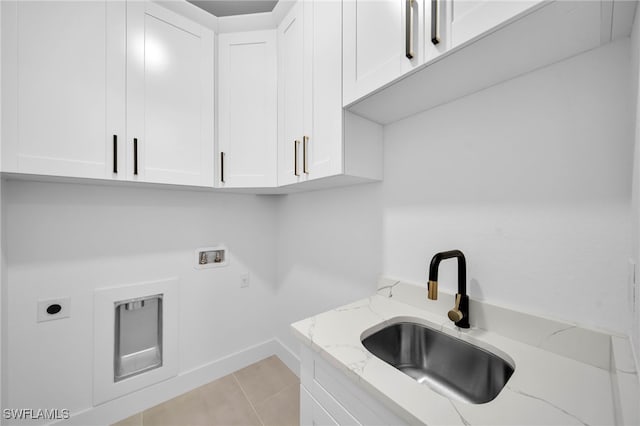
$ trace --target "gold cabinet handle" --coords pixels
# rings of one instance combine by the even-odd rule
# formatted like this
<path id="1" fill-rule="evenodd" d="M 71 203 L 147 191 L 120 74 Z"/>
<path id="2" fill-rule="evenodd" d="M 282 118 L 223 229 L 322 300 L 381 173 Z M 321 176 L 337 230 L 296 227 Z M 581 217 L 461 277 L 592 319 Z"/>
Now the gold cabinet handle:
<path id="1" fill-rule="evenodd" d="M 300 176 L 298 172 L 298 152 L 299 140 L 295 140 L 294 143 L 294 175 L 296 176 Z"/>
<path id="2" fill-rule="evenodd" d="M 405 3 L 405 53 L 407 58 L 411 60 L 414 56 L 413 43 L 413 12 L 414 0 L 406 0 Z"/>
<path id="3" fill-rule="evenodd" d="M 303 173 L 308 174 L 309 174 L 308 161 L 308 145 L 309 137 L 307 136 L 303 136 Z"/>

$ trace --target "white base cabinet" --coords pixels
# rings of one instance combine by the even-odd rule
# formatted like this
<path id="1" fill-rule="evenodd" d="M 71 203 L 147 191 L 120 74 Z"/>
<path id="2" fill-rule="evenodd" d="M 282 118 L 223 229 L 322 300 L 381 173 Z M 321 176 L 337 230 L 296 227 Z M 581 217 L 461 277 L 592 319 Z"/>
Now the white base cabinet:
<path id="1" fill-rule="evenodd" d="M 400 425 L 407 424 L 407 422 L 355 384 L 340 371 L 332 366 L 317 353 L 312 351 L 308 346 L 301 344 L 300 393 L 300 422 L 301 426 L 314 425 Z"/>
<path id="2" fill-rule="evenodd" d="M 300 425 L 332 425 L 339 426 L 339 423 L 324 409 L 306 389 L 301 383 L 300 388 Z"/>

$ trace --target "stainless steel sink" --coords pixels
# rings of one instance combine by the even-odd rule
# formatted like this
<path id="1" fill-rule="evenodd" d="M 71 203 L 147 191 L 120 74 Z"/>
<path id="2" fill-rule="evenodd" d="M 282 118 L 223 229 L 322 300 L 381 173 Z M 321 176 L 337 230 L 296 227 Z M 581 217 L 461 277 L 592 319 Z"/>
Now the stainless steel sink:
<path id="1" fill-rule="evenodd" d="M 417 323 L 401 322 L 386 327 L 363 339 L 362 343 L 372 354 L 421 383 L 428 385 L 441 394 L 469 403 L 480 404 L 493 400 L 500 392 L 514 372 L 514 366 L 500 357 L 482 348 Z"/>

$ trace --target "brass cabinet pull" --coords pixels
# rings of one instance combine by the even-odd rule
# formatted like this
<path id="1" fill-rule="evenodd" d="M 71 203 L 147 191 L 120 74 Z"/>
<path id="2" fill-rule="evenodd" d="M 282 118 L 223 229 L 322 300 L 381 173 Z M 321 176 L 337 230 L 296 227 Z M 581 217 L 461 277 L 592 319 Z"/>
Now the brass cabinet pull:
<path id="1" fill-rule="evenodd" d="M 413 10 L 414 0 L 405 0 L 405 37 L 406 35 L 405 44 L 405 53 L 407 58 L 411 60 L 414 56 L 413 43 Z"/>
<path id="2" fill-rule="evenodd" d="M 296 176 L 300 176 L 298 172 L 298 152 L 299 140 L 295 140 L 294 143 L 294 175 Z"/>
<path id="3" fill-rule="evenodd" d="M 431 40 L 434 45 L 439 44 L 441 40 L 440 37 L 440 15 L 439 0 L 431 0 Z"/>
<path id="4" fill-rule="evenodd" d="M 307 136 L 303 136 L 303 173 L 308 174 L 309 174 L 308 163 L 308 145 L 309 137 Z"/>
<path id="5" fill-rule="evenodd" d="M 221 151 L 220 154 L 220 179 L 221 183 L 225 183 L 225 179 L 224 166 L 225 153 Z"/>

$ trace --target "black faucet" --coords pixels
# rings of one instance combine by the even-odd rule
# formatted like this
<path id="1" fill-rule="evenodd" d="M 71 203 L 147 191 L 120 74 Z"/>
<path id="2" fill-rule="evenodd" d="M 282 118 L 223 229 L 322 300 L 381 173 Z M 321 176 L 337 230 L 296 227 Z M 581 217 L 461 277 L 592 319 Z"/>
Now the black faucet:
<path id="1" fill-rule="evenodd" d="M 450 250 L 452 251 L 441 252 L 434 255 L 431 261 L 429 271 L 428 294 L 428 298 L 432 300 L 437 300 L 438 292 L 438 268 L 441 261 L 445 259 L 453 258 L 457 258 L 458 262 L 458 291 L 455 297 L 455 307 L 448 312 L 449 319 L 455 323 L 455 325 L 461 328 L 469 328 L 469 299 L 466 290 L 466 260 L 464 254 L 459 250 Z"/>

